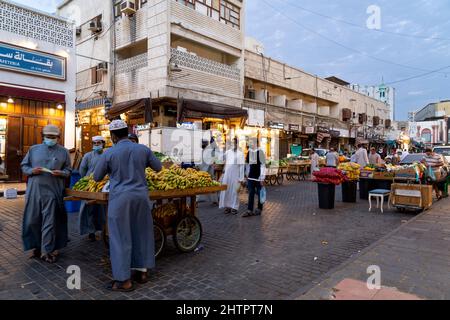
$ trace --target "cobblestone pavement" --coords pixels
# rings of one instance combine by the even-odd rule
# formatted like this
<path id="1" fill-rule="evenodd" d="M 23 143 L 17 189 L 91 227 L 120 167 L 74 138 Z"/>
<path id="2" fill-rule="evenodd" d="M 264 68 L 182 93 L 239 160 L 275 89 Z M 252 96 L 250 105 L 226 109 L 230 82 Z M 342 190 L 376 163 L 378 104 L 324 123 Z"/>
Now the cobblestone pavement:
<path id="1" fill-rule="evenodd" d="M 285 299 L 290 298 L 301 288 L 311 285 L 327 273 L 415 216 L 411 214 L 401 214 L 393 211 L 382 214 L 369 213 L 367 201 L 362 201 L 357 204 L 345 204 L 340 201 L 340 189 L 337 190 L 336 210 L 330 211 L 318 210 L 317 186 L 310 182 L 297 182 L 269 188 L 268 201 L 263 216 L 244 219 L 238 216 L 229 216 L 207 204 L 200 204 L 199 215 L 204 231 L 203 243 L 204 249 L 196 253 L 180 254 L 169 239 L 167 248 L 152 274 L 150 283 L 129 294 L 111 293 L 103 289 L 105 283 L 111 279 L 110 268 L 105 257 L 102 242 L 91 243 L 77 235 L 75 228 L 76 215 L 70 215 L 71 241 L 56 265 L 49 265 L 37 260 L 29 260 L 22 250 L 20 232 L 24 200 L 0 200 L 0 299 Z M 67 275 L 66 270 L 69 265 L 79 265 L 82 271 L 82 290 L 69 291 L 66 286 Z M 415 250 L 405 241 L 406 250 Z M 403 248 L 399 246 L 391 258 Z M 410 230 L 410 235 L 418 231 Z M 241 213 L 246 210 L 242 206 Z"/>
<path id="2" fill-rule="evenodd" d="M 339 282 L 345 279 L 354 279 L 366 282 L 368 277 L 367 267 L 375 265 L 380 267 L 381 275 L 381 286 L 389 288 L 395 288 L 402 292 L 415 295 L 423 299 L 431 299 L 436 300 L 441 299 L 450 300 L 450 216 L 449 212 L 450 200 L 447 199 L 433 205 L 433 209 L 418 216 L 366 249 L 361 255 L 343 264 L 336 270 L 323 277 L 322 281 L 311 289 L 297 294 L 301 300 L 320 299 L 333 299 L 333 290 Z"/>

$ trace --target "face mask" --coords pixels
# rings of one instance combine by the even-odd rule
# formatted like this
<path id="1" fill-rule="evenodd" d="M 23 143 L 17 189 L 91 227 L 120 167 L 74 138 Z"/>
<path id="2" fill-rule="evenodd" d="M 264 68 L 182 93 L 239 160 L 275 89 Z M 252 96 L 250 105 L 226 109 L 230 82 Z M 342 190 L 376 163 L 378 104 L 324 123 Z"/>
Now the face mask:
<path id="1" fill-rule="evenodd" d="M 101 146 L 94 146 L 93 149 L 95 152 L 100 153 L 103 149 L 103 147 Z"/>
<path id="2" fill-rule="evenodd" d="M 45 144 L 50 147 L 52 147 L 56 145 L 57 143 L 57 139 L 52 139 L 44 138 L 44 144 Z"/>

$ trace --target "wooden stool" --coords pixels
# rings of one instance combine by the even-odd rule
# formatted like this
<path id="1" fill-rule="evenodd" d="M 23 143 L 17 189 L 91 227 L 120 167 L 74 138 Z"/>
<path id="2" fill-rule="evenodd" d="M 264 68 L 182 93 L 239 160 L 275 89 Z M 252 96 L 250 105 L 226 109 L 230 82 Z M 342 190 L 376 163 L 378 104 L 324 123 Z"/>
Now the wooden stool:
<path id="1" fill-rule="evenodd" d="M 388 196 L 390 197 L 391 193 L 391 191 L 390 190 L 382 189 L 377 189 L 369 192 L 369 202 L 370 206 L 369 211 L 370 213 L 372 209 L 372 198 L 376 198 L 377 202 L 377 208 L 380 208 L 380 200 L 381 202 L 381 212 L 384 213 L 383 206 L 385 197 Z M 389 198 L 388 205 L 388 209 L 390 209 L 390 200 Z"/>

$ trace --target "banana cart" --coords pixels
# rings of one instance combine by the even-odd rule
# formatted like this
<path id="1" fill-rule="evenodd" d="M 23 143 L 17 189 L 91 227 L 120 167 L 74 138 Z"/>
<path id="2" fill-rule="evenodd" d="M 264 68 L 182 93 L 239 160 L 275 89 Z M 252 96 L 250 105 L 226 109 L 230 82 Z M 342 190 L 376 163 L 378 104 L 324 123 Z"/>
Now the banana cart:
<path id="1" fill-rule="evenodd" d="M 203 232 L 201 223 L 197 217 L 197 196 L 215 193 L 227 190 L 227 185 L 220 186 L 196 188 L 182 190 L 160 191 L 155 191 L 149 192 L 150 200 L 155 201 L 152 213 L 154 224 L 155 246 L 155 254 L 157 258 L 162 253 L 167 242 L 167 237 L 171 235 L 178 250 L 185 253 L 194 251 L 200 243 L 202 238 Z M 66 189 L 66 196 L 65 201 L 86 201 L 90 205 L 97 204 L 108 205 L 109 194 L 102 192 L 95 192 L 77 191 L 70 189 Z M 109 248 L 109 240 L 107 224 L 104 225 L 103 238 L 106 247 Z M 188 199 L 190 200 L 188 205 Z"/>

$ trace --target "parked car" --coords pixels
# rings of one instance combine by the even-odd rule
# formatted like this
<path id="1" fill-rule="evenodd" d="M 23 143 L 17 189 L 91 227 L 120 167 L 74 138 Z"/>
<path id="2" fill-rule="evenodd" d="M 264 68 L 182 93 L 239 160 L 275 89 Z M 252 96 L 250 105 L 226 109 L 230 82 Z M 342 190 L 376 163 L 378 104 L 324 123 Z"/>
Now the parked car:
<path id="1" fill-rule="evenodd" d="M 329 151 L 330 150 L 324 149 L 315 149 L 316 153 L 322 158 L 326 157 L 326 156 Z M 308 160 L 310 156 L 311 149 L 305 149 L 302 151 L 301 158 L 302 159 Z"/>
<path id="2" fill-rule="evenodd" d="M 433 151 L 438 154 L 440 154 L 448 161 L 446 162 L 450 162 L 450 146 L 436 146 L 438 147 L 434 147 Z"/>

